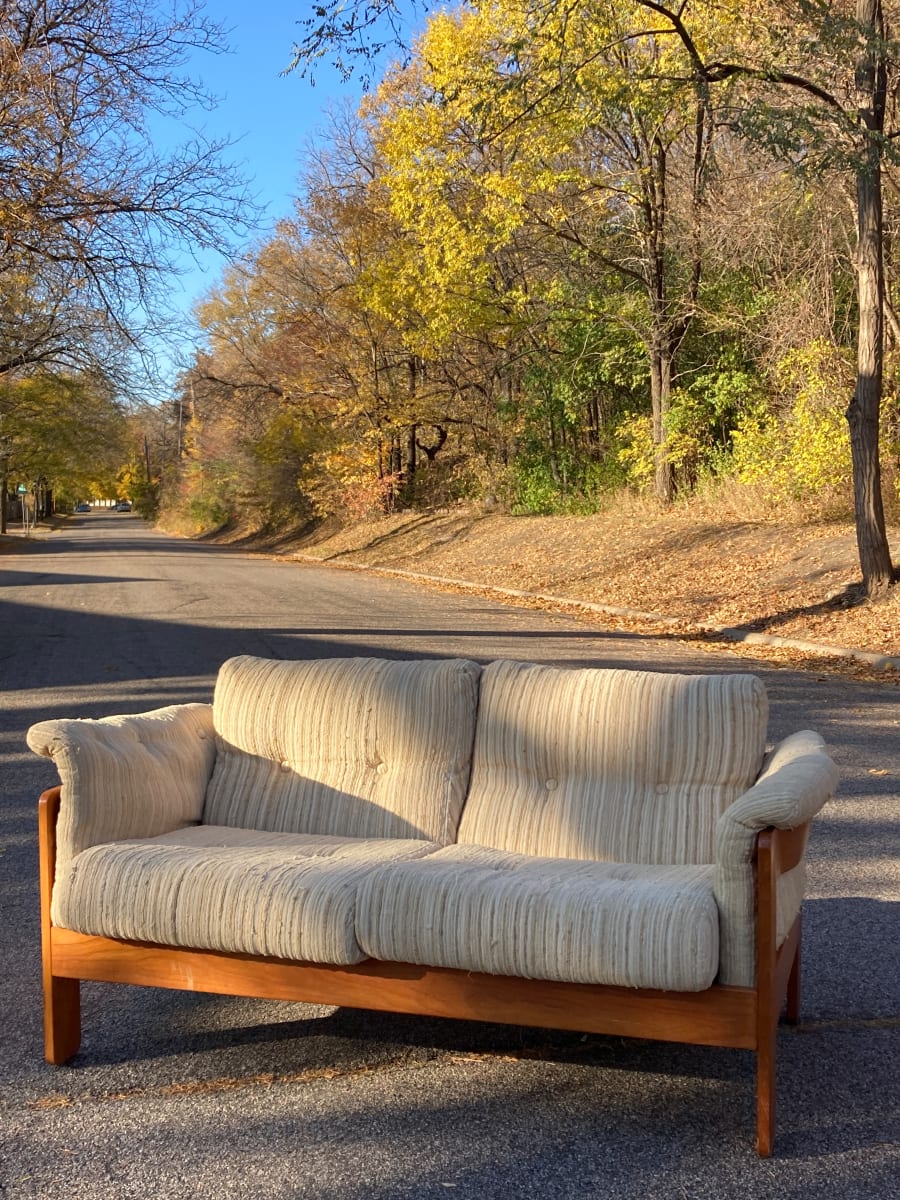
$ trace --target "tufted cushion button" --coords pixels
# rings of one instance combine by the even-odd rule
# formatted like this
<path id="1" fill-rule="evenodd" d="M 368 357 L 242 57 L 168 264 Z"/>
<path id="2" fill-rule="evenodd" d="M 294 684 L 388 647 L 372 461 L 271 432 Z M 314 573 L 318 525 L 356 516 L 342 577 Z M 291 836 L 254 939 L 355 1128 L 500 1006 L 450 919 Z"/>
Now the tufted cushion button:
<path id="1" fill-rule="evenodd" d="M 655 792 L 659 795 L 665 795 L 669 789 L 667 784 L 663 783 L 656 784 Z"/>
<path id="2" fill-rule="evenodd" d="M 556 790 L 558 786 L 558 782 L 555 778 L 551 778 L 546 781 L 545 786 L 548 792 Z"/>

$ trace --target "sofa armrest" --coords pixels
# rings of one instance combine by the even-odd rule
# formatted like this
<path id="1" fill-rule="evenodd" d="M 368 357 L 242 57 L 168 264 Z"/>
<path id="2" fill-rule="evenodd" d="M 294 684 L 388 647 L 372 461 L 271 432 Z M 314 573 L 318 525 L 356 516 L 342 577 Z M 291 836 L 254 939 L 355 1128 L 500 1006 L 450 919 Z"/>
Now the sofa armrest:
<path id="1" fill-rule="evenodd" d="M 62 794 L 57 830 L 57 864 L 63 870 L 73 857 L 91 845 L 109 841 L 156 836 L 199 821 L 215 756 L 215 741 L 210 704 L 184 704 L 128 716 L 116 716 L 94 720 L 68 719 L 45 721 L 30 727 L 26 741 L 33 751 L 52 759 L 59 772 Z"/>
<path id="2" fill-rule="evenodd" d="M 720 982 L 750 987 L 755 983 L 756 898 L 754 868 L 758 834 L 768 828 L 788 830 L 806 826 L 834 793 L 839 774 L 819 735 L 811 731 L 801 731 L 781 741 L 768 758 L 756 783 L 727 808 L 717 822 L 715 892 L 720 914 Z M 778 945 L 786 938 L 800 911 L 805 885 L 805 863 L 802 859 L 776 879 L 776 941 Z"/>
<path id="3" fill-rule="evenodd" d="M 838 772 L 819 735 L 812 731 L 801 731 L 790 736 L 780 743 L 769 756 L 756 783 L 729 806 L 719 819 L 716 832 L 716 862 L 751 862 L 755 851 L 756 834 L 766 828 L 792 829 L 809 822 L 834 793 L 838 778 Z"/>

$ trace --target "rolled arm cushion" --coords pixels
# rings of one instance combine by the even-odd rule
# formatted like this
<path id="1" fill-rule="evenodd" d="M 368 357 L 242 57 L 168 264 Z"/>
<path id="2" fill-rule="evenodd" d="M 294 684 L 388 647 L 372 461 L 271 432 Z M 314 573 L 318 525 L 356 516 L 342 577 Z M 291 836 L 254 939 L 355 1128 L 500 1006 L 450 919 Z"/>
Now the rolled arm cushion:
<path id="1" fill-rule="evenodd" d="M 66 719 L 46 721 L 30 727 L 26 742 L 34 752 L 53 759 L 62 784 L 62 800 L 57 828 L 57 872 L 65 871 L 76 855 L 91 846 L 107 842 L 158 836 L 197 822 L 201 816 L 206 788 L 213 766 L 215 750 L 211 705 L 186 703 L 139 714 L 98 719 Z"/>
<path id="2" fill-rule="evenodd" d="M 750 986 L 755 980 L 754 857 L 757 834 L 767 828 L 794 829 L 810 821 L 834 793 L 839 771 L 826 751 L 821 737 L 813 731 L 800 731 L 783 740 L 770 755 L 756 784 L 731 804 L 718 820 L 716 831 L 716 863 L 715 890 L 721 918 L 721 955 L 720 982 Z M 778 942 L 787 935 L 800 909 L 805 883 L 805 863 L 800 864 L 778 880 Z"/>

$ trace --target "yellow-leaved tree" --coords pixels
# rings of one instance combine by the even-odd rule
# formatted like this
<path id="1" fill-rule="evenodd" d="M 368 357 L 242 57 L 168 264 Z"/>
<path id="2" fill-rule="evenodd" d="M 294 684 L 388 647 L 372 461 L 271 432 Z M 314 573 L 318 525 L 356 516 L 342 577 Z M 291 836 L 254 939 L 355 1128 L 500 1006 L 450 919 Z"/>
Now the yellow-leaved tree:
<path id="1" fill-rule="evenodd" d="M 656 493 L 665 501 L 674 495 L 674 470 L 666 449 L 667 419 L 678 352 L 697 310 L 703 258 L 703 208 L 714 134 L 707 90 L 682 86 L 691 64 L 678 39 L 632 36 L 642 13 L 636 4 L 602 3 L 578 9 L 534 5 L 526 0 L 504 0 L 432 16 L 416 46 L 410 67 L 392 73 L 369 108 L 373 137 L 386 167 L 378 182 L 390 213 L 406 235 L 372 274 L 372 302 L 386 312 L 418 311 L 423 350 L 444 344 L 455 333 L 489 323 L 519 337 L 540 307 L 559 298 L 561 258 L 568 257 L 582 274 L 613 275 L 639 295 L 643 311 L 640 333 L 647 355 L 656 460 Z"/>

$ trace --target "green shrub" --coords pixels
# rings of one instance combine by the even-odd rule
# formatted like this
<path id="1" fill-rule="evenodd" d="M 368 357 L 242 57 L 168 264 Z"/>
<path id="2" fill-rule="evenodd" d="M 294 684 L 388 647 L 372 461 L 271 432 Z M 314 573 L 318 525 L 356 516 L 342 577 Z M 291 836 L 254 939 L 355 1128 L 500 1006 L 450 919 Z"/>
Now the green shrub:
<path id="1" fill-rule="evenodd" d="M 732 466 L 740 482 L 764 484 L 772 502 L 829 498 L 845 491 L 851 477 L 850 434 L 844 414 L 847 395 L 846 365 L 831 346 L 818 340 L 785 356 L 777 365 L 776 376 L 782 407 L 778 413 L 759 403 L 744 414 L 732 434 Z"/>
<path id="2" fill-rule="evenodd" d="M 655 471 L 655 456 L 652 431 L 652 421 L 651 416 L 629 412 L 616 427 L 616 437 L 619 447 L 616 457 L 625 474 L 626 482 L 638 491 L 645 491 L 652 485 Z"/>

